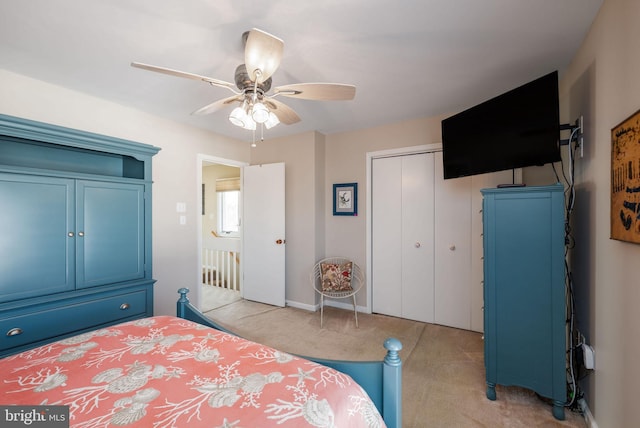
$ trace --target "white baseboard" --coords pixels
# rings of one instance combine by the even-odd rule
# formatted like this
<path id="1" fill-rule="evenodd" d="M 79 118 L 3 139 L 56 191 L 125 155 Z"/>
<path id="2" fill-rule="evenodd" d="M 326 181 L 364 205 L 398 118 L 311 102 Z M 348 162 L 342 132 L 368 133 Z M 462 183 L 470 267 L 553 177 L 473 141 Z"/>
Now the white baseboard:
<path id="1" fill-rule="evenodd" d="M 591 428 L 598 428 L 598 426 L 588 406 L 588 405 L 584 399 L 579 399 L 578 403 L 583 412 L 584 417 L 588 427 Z"/>
<path id="2" fill-rule="evenodd" d="M 287 300 L 285 305 L 296 308 L 310 311 L 314 312 L 320 310 L 320 304 L 311 305 L 304 303 L 293 301 Z M 345 302 L 336 301 L 332 300 L 325 300 L 325 306 L 329 306 L 337 308 L 342 309 L 353 311 L 353 305 Z M 356 308 L 359 313 L 367 313 L 366 307 L 358 306 Z"/>
<path id="3" fill-rule="evenodd" d="M 318 309 L 318 305 L 311 305 L 294 301 L 286 300 L 285 304 L 288 306 L 299 309 L 307 310 L 313 312 L 314 312 Z"/>

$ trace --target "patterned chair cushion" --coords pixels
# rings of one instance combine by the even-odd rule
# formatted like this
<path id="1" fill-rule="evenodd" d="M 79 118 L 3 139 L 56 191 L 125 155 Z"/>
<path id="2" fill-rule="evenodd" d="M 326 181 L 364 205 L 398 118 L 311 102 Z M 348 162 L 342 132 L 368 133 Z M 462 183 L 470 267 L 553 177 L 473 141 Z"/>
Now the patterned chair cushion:
<path id="1" fill-rule="evenodd" d="M 352 262 L 347 262 L 342 264 L 326 263 L 321 263 L 321 283 L 322 291 L 326 292 L 337 291 L 351 291 L 352 289 L 351 281 L 352 273 Z"/>

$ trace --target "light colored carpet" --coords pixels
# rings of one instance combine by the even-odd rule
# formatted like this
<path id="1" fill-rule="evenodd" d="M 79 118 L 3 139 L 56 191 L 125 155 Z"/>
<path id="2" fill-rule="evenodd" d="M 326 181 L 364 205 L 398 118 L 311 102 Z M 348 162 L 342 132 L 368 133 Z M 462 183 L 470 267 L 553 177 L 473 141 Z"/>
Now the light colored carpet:
<path id="1" fill-rule="evenodd" d="M 355 327 L 353 312 L 329 307 L 325 309 L 324 327 L 320 329 L 320 314 L 288 307 L 280 308 L 239 299 L 205 314 L 241 336 L 291 353 L 328 358 L 359 360 L 382 359 L 385 353 L 382 343 L 388 337 L 397 337 L 404 345 L 400 354 L 403 361 L 403 426 L 408 428 L 495 427 L 521 428 L 540 427 L 585 427 L 586 423 L 581 415 L 565 410 L 566 421 L 556 421 L 551 413 L 551 406 L 527 389 L 497 386 L 497 401 L 491 401 L 486 398 L 486 391 L 482 335 L 478 333 L 380 315 L 359 314 L 359 328 Z"/>
<path id="2" fill-rule="evenodd" d="M 201 285 L 201 305 L 200 310 L 204 313 L 231 303 L 241 299 L 239 292 L 226 289 L 210 285 Z"/>

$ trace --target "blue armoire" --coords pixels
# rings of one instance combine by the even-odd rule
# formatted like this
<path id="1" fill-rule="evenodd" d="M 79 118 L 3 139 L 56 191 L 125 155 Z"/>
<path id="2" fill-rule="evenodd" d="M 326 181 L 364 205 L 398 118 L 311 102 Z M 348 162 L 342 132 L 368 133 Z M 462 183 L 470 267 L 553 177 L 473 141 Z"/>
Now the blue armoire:
<path id="1" fill-rule="evenodd" d="M 75 334 L 120 322 L 153 315 L 153 290 L 151 232 L 151 158 L 159 151 L 157 147 L 81 131 L 8 116 L 0 115 L 0 268 L 0 357 Z"/>
<path id="2" fill-rule="evenodd" d="M 547 186 L 483 189 L 484 301 L 484 327 L 487 398 L 496 400 L 496 385 L 513 385 L 528 388 L 553 401 L 553 415 L 558 419 L 564 419 L 564 406 L 567 395 L 566 368 L 566 330 L 565 251 L 565 216 L 564 189 L 561 184 Z"/>

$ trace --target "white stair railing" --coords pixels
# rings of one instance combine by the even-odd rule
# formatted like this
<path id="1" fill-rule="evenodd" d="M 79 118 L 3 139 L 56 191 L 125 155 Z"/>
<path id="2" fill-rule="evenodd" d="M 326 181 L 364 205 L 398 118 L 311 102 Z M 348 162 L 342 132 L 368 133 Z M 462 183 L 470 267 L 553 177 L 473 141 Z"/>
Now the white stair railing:
<path id="1" fill-rule="evenodd" d="M 240 257 L 240 238 L 233 238 L 207 237 L 203 242 L 202 267 L 202 283 L 204 284 L 236 291 L 240 289 L 239 273 Z"/>

